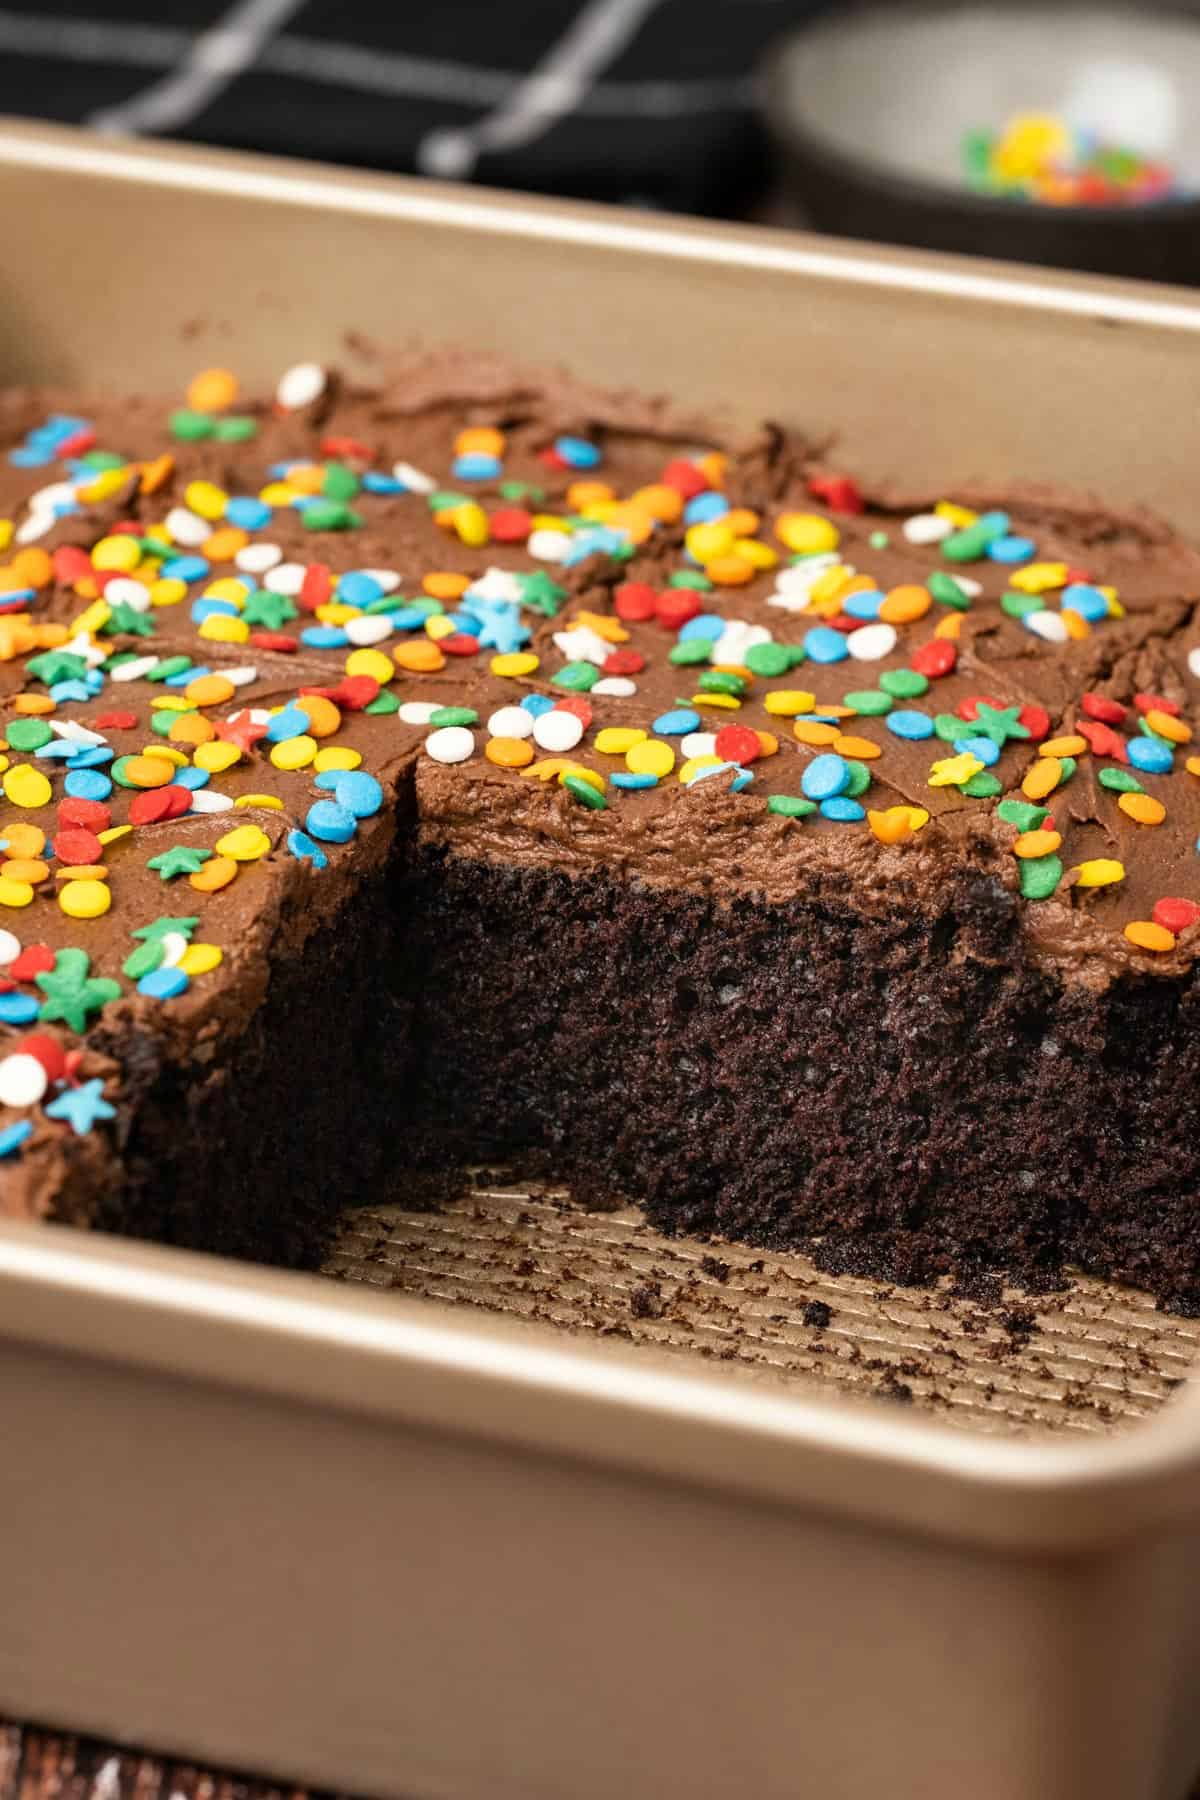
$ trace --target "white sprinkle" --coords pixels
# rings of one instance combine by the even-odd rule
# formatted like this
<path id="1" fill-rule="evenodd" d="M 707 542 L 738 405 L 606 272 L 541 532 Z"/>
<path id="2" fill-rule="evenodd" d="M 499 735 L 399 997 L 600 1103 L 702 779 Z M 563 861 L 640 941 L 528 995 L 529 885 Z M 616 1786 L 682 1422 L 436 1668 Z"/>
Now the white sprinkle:
<path id="1" fill-rule="evenodd" d="M 849 565 L 843 565 L 841 557 L 834 553 L 826 552 L 804 558 L 802 562 L 778 569 L 775 574 L 776 589 L 783 594 L 809 594 L 820 578 L 830 569 L 841 566 L 846 567 L 848 576 L 855 573 Z"/>
<path id="2" fill-rule="evenodd" d="M 22 545 L 33 542 L 42 537 L 52 530 L 57 521 L 56 516 L 52 511 L 39 508 L 31 509 L 29 515 L 15 533 L 15 541 Z"/>
<path id="3" fill-rule="evenodd" d="M 216 790 L 205 788 L 193 792 L 191 798 L 191 811 L 197 813 L 217 813 L 232 809 L 234 804 L 233 796 Z"/>
<path id="4" fill-rule="evenodd" d="M 686 760 L 702 755 L 715 754 L 716 733 L 699 731 L 687 734 L 681 739 L 680 750 Z"/>
<path id="5" fill-rule="evenodd" d="M 318 363 L 300 363 L 289 368 L 280 379 L 277 385 L 275 398 L 279 406 L 290 411 L 301 409 L 313 403 L 325 390 L 327 383 L 326 372 Z"/>
<path id="6" fill-rule="evenodd" d="M 777 591 L 768 596 L 767 604 L 794 614 L 805 613 L 811 604 L 811 597 L 809 593 L 793 593 Z"/>
<path id="7" fill-rule="evenodd" d="M 1044 609 L 1025 615 L 1022 622 L 1027 629 L 1044 640 L 1053 643 L 1065 643 L 1068 639 L 1069 633 L 1065 622 L 1060 614 Z"/>
<path id="8" fill-rule="evenodd" d="M 935 513 L 926 513 L 913 516 L 906 520 L 903 526 L 903 534 L 907 541 L 916 545 L 929 545 L 941 542 L 956 529 L 951 521 Z"/>
<path id="9" fill-rule="evenodd" d="M 116 682 L 128 682 L 141 679 L 157 668 L 160 660 L 157 656 L 150 655 L 129 660 L 118 665 L 111 671 L 109 678 Z"/>
<path id="10" fill-rule="evenodd" d="M 103 648 L 84 631 L 80 631 L 62 646 L 63 650 L 83 658 L 90 669 L 99 668 L 106 661 L 106 654 Z"/>
<path id="11" fill-rule="evenodd" d="M 163 952 L 163 960 L 161 966 L 172 967 L 176 966 L 188 949 L 188 938 L 183 932 L 165 932 L 159 941 Z"/>
<path id="12" fill-rule="evenodd" d="M 463 598 L 467 603 L 473 598 L 510 603 L 519 603 L 522 593 L 522 585 L 513 572 L 491 566 L 465 590 Z"/>
<path id="13" fill-rule="evenodd" d="M 220 672 L 236 687 L 252 684 L 258 677 L 257 667 L 248 665 L 224 669 Z"/>
<path id="14" fill-rule="evenodd" d="M 533 740 L 542 748 L 552 753 L 564 753 L 577 746 L 584 734 L 584 727 L 580 719 L 570 712 L 556 709 L 539 715 L 534 719 Z"/>
<path id="15" fill-rule="evenodd" d="M 977 580 L 966 576 L 960 573 L 955 573 L 952 578 L 963 592 L 970 598 L 975 598 L 983 593 L 983 584 Z"/>
<path id="16" fill-rule="evenodd" d="M 75 720 L 50 718 L 47 722 L 52 732 L 63 739 L 87 747 L 93 747 L 105 744 L 107 741 L 103 735 L 87 728 Z"/>
<path id="17" fill-rule="evenodd" d="M 41 511 L 74 504 L 76 500 L 78 486 L 88 485 L 82 482 L 78 484 L 67 481 L 57 481 L 35 491 L 29 498 L 28 504 L 31 509 Z"/>
<path id="18" fill-rule="evenodd" d="M 0 1060 L 0 1105 L 25 1108 L 36 1104 L 46 1092 L 48 1079 L 45 1069 L 36 1057 L 23 1053 L 15 1053 Z"/>
<path id="19" fill-rule="evenodd" d="M 12 932 L 5 929 L 0 929 L 0 966 L 6 966 L 17 958 L 21 951 L 21 945 L 18 939 Z"/>
<path id="20" fill-rule="evenodd" d="M 489 735 L 523 739 L 533 735 L 534 715 L 519 704 L 501 707 L 491 714 L 487 722 Z"/>
<path id="21" fill-rule="evenodd" d="M 350 643 L 360 647 L 374 645 L 391 635 L 394 628 L 391 620 L 387 614 L 364 614 L 345 621 L 343 628 Z"/>
<path id="22" fill-rule="evenodd" d="M 428 494 L 435 491 L 437 483 L 434 479 L 405 461 L 398 461 L 393 466 L 392 473 L 395 479 L 399 481 L 408 489 L 419 494 Z"/>
<path id="23" fill-rule="evenodd" d="M 846 641 L 847 650 L 853 659 L 865 661 L 877 661 L 890 654 L 897 642 L 896 628 L 887 623 L 879 622 L 866 625 L 848 634 Z"/>
<path id="24" fill-rule="evenodd" d="M 532 532 L 528 538 L 526 547 L 529 554 L 541 561 L 556 563 L 562 562 L 571 546 L 571 538 L 569 534 L 550 528 L 541 528 Z"/>
<path id="25" fill-rule="evenodd" d="M 612 653 L 613 646 L 588 627 L 576 627 L 553 635 L 555 645 L 568 661 L 587 661 L 601 668 Z"/>
<path id="26" fill-rule="evenodd" d="M 740 620 L 730 620 L 711 651 L 711 662 L 715 665 L 739 665 L 744 663 L 746 653 L 750 648 L 772 641 L 772 633 L 764 626 L 750 624 Z"/>
<path id="27" fill-rule="evenodd" d="M 475 751 L 475 740 L 471 731 L 461 726 L 446 726 L 433 731 L 425 742 L 425 750 L 433 760 L 443 764 L 454 764 L 465 762 Z"/>
<path id="28" fill-rule="evenodd" d="M 614 697 L 630 697 L 638 691 L 636 682 L 628 677 L 611 676 L 603 677 L 588 691 L 593 694 Z"/>
<path id="29" fill-rule="evenodd" d="M 279 546 L 271 543 L 250 543 L 238 551 L 234 559 L 235 565 L 241 571 L 255 575 L 262 574 L 275 567 L 281 560 L 283 553 Z"/>
<path id="30" fill-rule="evenodd" d="M 119 577 L 108 581 L 104 591 L 104 600 L 110 604 L 124 604 L 139 612 L 147 612 L 152 605 L 148 589 L 140 582 L 130 578 Z"/>
<path id="31" fill-rule="evenodd" d="M 400 586 L 400 576 L 397 571 L 390 569 L 383 569 L 371 568 L 361 571 L 377 583 L 385 594 L 393 592 Z"/>
<path id="32" fill-rule="evenodd" d="M 1189 670 L 1194 677 L 1200 680 L 1200 645 L 1198 647 L 1190 651 L 1188 655 L 1188 664 Z"/>
<path id="33" fill-rule="evenodd" d="M 176 545 L 197 548 L 211 536 L 214 528 L 209 522 L 184 507 L 176 506 L 168 512 L 165 523 L 172 540 Z"/>
<path id="34" fill-rule="evenodd" d="M 417 726 L 427 725 L 434 713 L 441 709 L 439 703 L 433 702 L 410 701 L 401 703 L 397 717 L 404 723 Z"/>
<path id="35" fill-rule="evenodd" d="M 270 591 L 290 597 L 298 595 L 303 584 L 306 572 L 305 565 L 297 563 L 280 563 L 270 569 L 265 578 L 263 585 Z"/>

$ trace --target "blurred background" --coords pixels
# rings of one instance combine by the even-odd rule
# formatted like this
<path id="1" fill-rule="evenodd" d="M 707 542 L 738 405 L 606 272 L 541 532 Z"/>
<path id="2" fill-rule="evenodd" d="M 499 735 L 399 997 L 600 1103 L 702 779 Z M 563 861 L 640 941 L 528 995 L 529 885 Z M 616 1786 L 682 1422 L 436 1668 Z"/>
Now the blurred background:
<path id="1" fill-rule="evenodd" d="M 32 0 L 24 7 L 0 7 L 0 109 L 123 133 L 165 136 L 533 191 L 720 217 L 763 219 L 900 242 L 1185 281 L 1200 279 L 1200 55 L 1197 5 L 1036 4 L 1034 0 L 880 0 L 874 7 L 831 0 L 448 0 L 426 5 L 364 0 Z"/>

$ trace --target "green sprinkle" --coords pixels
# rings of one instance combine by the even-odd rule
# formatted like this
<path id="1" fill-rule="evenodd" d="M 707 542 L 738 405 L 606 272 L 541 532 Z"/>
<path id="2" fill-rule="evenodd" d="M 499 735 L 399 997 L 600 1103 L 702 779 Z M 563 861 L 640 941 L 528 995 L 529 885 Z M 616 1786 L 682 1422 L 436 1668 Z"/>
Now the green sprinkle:
<path id="1" fill-rule="evenodd" d="M 971 798 L 991 798 L 1003 791 L 1003 783 L 989 771 L 983 770 L 975 774 L 965 783 L 961 785 L 960 791 Z"/>
<path id="2" fill-rule="evenodd" d="M 164 658 L 143 678 L 149 681 L 159 683 L 181 674 L 193 666 L 192 661 L 187 655 L 181 654 L 173 657 Z"/>
<path id="3" fill-rule="evenodd" d="M 728 695 L 734 697 L 740 697 L 746 692 L 746 683 L 744 678 L 731 672 L 711 669 L 702 672 L 697 679 L 698 690 L 702 692 Z"/>
<path id="4" fill-rule="evenodd" d="M 321 491 L 325 498 L 346 503 L 359 493 L 361 484 L 357 475 L 345 464 L 332 460 L 325 465 Z"/>
<path id="5" fill-rule="evenodd" d="M 187 409 L 178 409 L 170 415 L 168 423 L 172 436 L 184 441 L 197 441 L 208 438 L 214 434 L 214 422 L 210 415 Z"/>
<path id="6" fill-rule="evenodd" d="M 883 672 L 879 679 L 879 688 L 894 699 L 910 699 L 920 697 L 928 691 L 930 683 L 927 678 L 916 671 L 908 669 L 897 669 Z"/>
<path id="7" fill-rule="evenodd" d="M 710 578 L 698 571 L 684 570 L 677 570 L 669 576 L 668 586 L 672 588 L 684 588 L 702 592 L 711 591 L 714 585 Z"/>
<path id="8" fill-rule="evenodd" d="M 384 689 L 364 710 L 368 713 L 375 715 L 390 715 L 398 712 L 401 703 L 399 699 L 392 691 Z"/>
<path id="9" fill-rule="evenodd" d="M 229 443 L 248 441 L 256 436 L 259 428 L 256 420 L 247 416 L 234 415 L 220 418 L 215 421 L 212 434 L 217 441 Z"/>
<path id="10" fill-rule="evenodd" d="M 891 710 L 893 703 L 892 697 L 886 692 L 878 690 L 863 690 L 844 693 L 842 703 L 861 716 L 871 717 L 884 716 Z"/>
<path id="11" fill-rule="evenodd" d="M 801 818 L 809 816 L 817 810 L 816 803 L 808 799 L 786 795 L 773 795 L 767 798 L 767 811 L 772 814 L 794 818 Z"/>
<path id="12" fill-rule="evenodd" d="M 192 846 L 176 845 L 148 860 L 147 866 L 158 873 L 162 881 L 170 881 L 182 875 L 191 875 L 198 872 L 215 853 L 212 849 Z"/>
<path id="13" fill-rule="evenodd" d="M 117 784 L 128 789 L 136 788 L 137 783 L 127 778 L 125 770 L 129 762 L 134 759 L 131 755 L 125 755 L 117 758 L 110 766 L 109 774 Z"/>
<path id="14" fill-rule="evenodd" d="M 88 664 L 84 658 L 66 650 L 50 649 L 28 660 L 26 667 L 27 672 L 49 687 L 63 680 L 84 680 L 88 673 Z"/>
<path id="15" fill-rule="evenodd" d="M 440 511 L 451 510 L 468 503 L 470 496 L 445 490 L 438 490 L 428 495 L 428 505 L 431 511 L 435 513 Z"/>
<path id="16" fill-rule="evenodd" d="M 866 791 L 872 781 L 871 771 L 865 763 L 854 759 L 845 759 L 849 776 L 849 780 L 843 792 L 850 798 L 856 798 Z"/>
<path id="17" fill-rule="evenodd" d="M 151 729 L 160 736 L 167 737 L 177 720 L 186 715 L 185 712 L 165 711 L 152 712 L 150 719 Z M 195 712 L 194 707 L 186 710 Z"/>
<path id="18" fill-rule="evenodd" d="M 952 744 L 961 738 L 970 735 L 971 728 L 969 724 L 953 714 L 939 713 L 934 717 L 934 733 L 942 741 Z"/>
<path id="19" fill-rule="evenodd" d="M 127 459 L 116 452 L 99 449 L 95 449 L 86 453 L 82 460 L 88 468 L 98 472 L 116 469 L 124 469 L 127 465 Z"/>
<path id="20" fill-rule="evenodd" d="M 49 726 L 40 718 L 16 718 L 8 724 L 4 734 L 10 748 L 18 751 L 33 752 L 50 742 L 54 735 Z"/>
<path id="21" fill-rule="evenodd" d="M 311 531 L 353 529 L 362 528 L 364 517 L 339 500 L 322 499 L 312 501 L 303 508 L 300 517 L 305 528 Z"/>
<path id="22" fill-rule="evenodd" d="M 745 666 L 757 677 L 774 678 L 786 673 L 791 666 L 791 652 L 789 647 L 771 642 L 751 646 L 745 653 Z"/>
<path id="23" fill-rule="evenodd" d="M 1099 772 L 1098 778 L 1100 785 L 1109 790 L 1120 793 L 1145 793 L 1143 785 L 1127 770 L 1117 767 L 1104 767 Z"/>
<path id="24" fill-rule="evenodd" d="M 942 604 L 961 610 L 968 610 L 972 603 L 971 597 L 951 575 L 941 571 L 934 571 L 929 576 L 926 585 L 934 600 Z"/>
<path id="25" fill-rule="evenodd" d="M 590 690 L 600 678 L 601 673 L 598 667 L 588 661 L 574 661 L 566 664 L 552 678 L 553 685 L 574 692 L 585 692 Z"/>
<path id="26" fill-rule="evenodd" d="M 1001 610 L 1009 617 L 1020 619 L 1034 612 L 1044 610 L 1044 602 L 1042 597 L 1010 590 L 1003 594 L 1000 602 Z"/>
<path id="27" fill-rule="evenodd" d="M 567 595 L 567 590 L 554 581 L 545 570 L 538 569 L 517 576 L 521 589 L 520 604 L 538 611 L 547 617 L 555 617 Z"/>
<path id="28" fill-rule="evenodd" d="M 1003 821 L 1012 825 L 1021 833 L 1038 829 L 1049 815 L 1048 809 L 1029 802 L 1008 799 L 1001 802 L 996 809 L 997 816 Z"/>
<path id="29" fill-rule="evenodd" d="M 592 810 L 603 810 L 607 808 L 607 801 L 604 795 L 596 789 L 591 782 L 580 776 L 572 774 L 567 774 L 562 777 L 562 785 L 580 802 Z"/>
<path id="30" fill-rule="evenodd" d="M 139 540 L 139 546 L 144 556 L 155 557 L 166 559 L 178 554 L 178 547 L 161 538 L 157 538 L 150 533 Z"/>
<path id="31" fill-rule="evenodd" d="M 122 965 L 123 973 L 131 980 L 135 981 L 152 972 L 161 965 L 165 954 L 162 944 L 155 939 L 140 944 L 133 950 Z"/>
<path id="32" fill-rule="evenodd" d="M 876 530 L 871 533 L 868 540 L 869 546 L 876 550 L 883 550 L 889 547 L 890 539 L 888 533 L 882 530 Z"/>
<path id="33" fill-rule="evenodd" d="M 669 652 L 669 663 L 678 666 L 689 666 L 709 662 L 716 639 L 700 638 L 692 638 L 679 641 Z"/>
<path id="34" fill-rule="evenodd" d="M 948 560 L 962 562 L 979 560 L 984 556 L 993 534 L 988 528 L 978 523 L 952 533 L 942 540 L 940 547 L 942 553 Z"/>
<path id="35" fill-rule="evenodd" d="M 452 726 L 471 726 L 477 723 L 479 718 L 478 712 L 472 708 L 461 706 L 446 706 L 438 709 L 429 717 L 429 726 L 437 728 Z"/>
<path id="36" fill-rule="evenodd" d="M 499 483 L 499 493 L 502 498 L 511 502 L 530 500 L 538 504 L 545 500 L 545 490 L 540 486 L 519 480 L 509 479 Z"/>
<path id="37" fill-rule="evenodd" d="M 422 604 L 416 600 L 408 601 L 397 592 L 392 592 L 368 603 L 364 610 L 369 615 L 376 615 Z M 421 607 L 427 617 L 433 612 L 440 612 L 444 610 L 440 602 L 430 600 Z"/>
<path id="38" fill-rule="evenodd" d="M 1063 864 L 1056 855 L 1051 854 L 1043 857 L 1018 859 L 1020 890 L 1024 898 L 1037 901 L 1044 900 L 1053 894 L 1063 876 Z"/>
<path id="39" fill-rule="evenodd" d="M 1068 756 L 1064 756 L 1059 759 L 1062 771 L 1058 787 L 1064 786 L 1069 782 L 1076 772 L 1077 762 L 1075 758 Z"/>

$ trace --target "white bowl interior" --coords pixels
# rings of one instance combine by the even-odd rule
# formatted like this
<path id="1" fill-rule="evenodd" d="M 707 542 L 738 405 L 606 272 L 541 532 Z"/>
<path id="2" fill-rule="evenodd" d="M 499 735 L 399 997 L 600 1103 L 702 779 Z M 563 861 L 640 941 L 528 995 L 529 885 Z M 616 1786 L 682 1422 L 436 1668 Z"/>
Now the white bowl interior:
<path id="1" fill-rule="evenodd" d="M 844 155 L 885 166 L 895 173 L 962 190 L 962 144 L 966 132 L 979 127 L 1000 128 L 1016 112 L 1047 111 L 1176 167 L 1182 189 L 1200 191 L 1200 22 L 1176 15 L 1049 5 L 968 4 L 941 12 L 899 5 L 823 23 L 794 37 L 780 60 L 785 99 L 799 125 Z"/>

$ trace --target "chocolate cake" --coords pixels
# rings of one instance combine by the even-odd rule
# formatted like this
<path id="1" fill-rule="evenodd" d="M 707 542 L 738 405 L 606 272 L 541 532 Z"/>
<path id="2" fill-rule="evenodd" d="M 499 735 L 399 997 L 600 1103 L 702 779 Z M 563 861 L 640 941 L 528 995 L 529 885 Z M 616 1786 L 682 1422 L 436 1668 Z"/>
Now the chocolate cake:
<path id="1" fill-rule="evenodd" d="M 1140 1284 L 1180 1309 L 1200 1308 L 1200 1137 L 1197 1133 L 1200 770 L 1188 722 L 1200 668 L 1200 556 L 1146 512 L 1034 487 L 978 488 L 951 470 L 940 493 L 875 492 L 789 427 L 739 437 L 637 395 L 605 395 L 471 356 L 429 356 L 355 383 L 315 364 L 288 369 L 273 396 L 243 401 L 232 373 L 211 368 L 166 402 L 10 390 L 0 401 L 0 678 L 4 739 L 0 825 L 0 1210 L 287 1263 L 313 1262 L 339 1210 L 388 1189 L 434 1199 L 448 1171 L 502 1158 L 565 1180 L 589 1203 L 635 1199 L 657 1225 L 813 1250 L 829 1266 L 910 1281 L 999 1270 L 1036 1287 L 1073 1265 Z"/>

